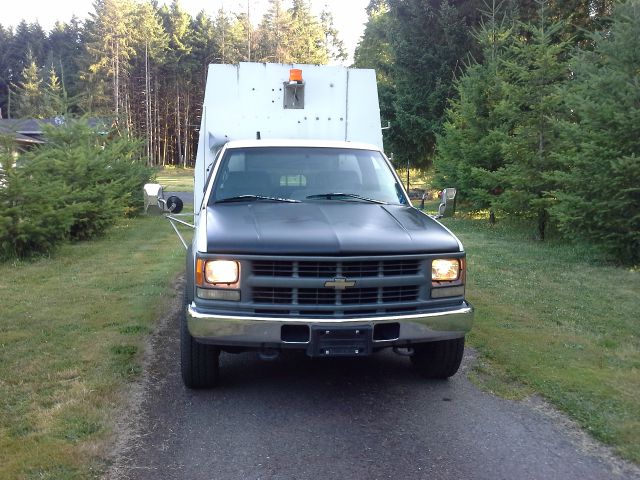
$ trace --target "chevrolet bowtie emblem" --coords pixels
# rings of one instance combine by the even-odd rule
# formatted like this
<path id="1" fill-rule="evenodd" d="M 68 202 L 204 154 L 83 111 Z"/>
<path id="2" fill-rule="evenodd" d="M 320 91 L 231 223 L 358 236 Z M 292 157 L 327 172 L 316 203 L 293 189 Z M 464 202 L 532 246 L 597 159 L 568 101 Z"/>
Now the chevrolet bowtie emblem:
<path id="1" fill-rule="evenodd" d="M 348 280 L 343 277 L 337 277 L 332 280 L 324 283 L 324 286 L 328 288 L 333 288 L 337 290 L 343 290 L 347 288 L 353 287 L 356 285 L 356 281 Z"/>

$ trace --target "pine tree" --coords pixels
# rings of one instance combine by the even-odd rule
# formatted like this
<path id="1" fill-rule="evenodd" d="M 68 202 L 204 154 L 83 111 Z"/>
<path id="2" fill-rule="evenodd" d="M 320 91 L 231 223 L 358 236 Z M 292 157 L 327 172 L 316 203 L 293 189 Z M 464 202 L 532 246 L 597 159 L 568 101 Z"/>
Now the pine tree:
<path id="1" fill-rule="evenodd" d="M 510 124 L 504 114 L 505 89 L 502 77 L 503 71 L 502 65 L 506 58 L 505 50 L 514 40 L 509 23 L 498 1 L 494 0 L 483 12 L 484 16 L 481 27 L 473 34 L 482 50 L 483 63 L 474 62 L 466 69 L 464 74 L 456 83 L 457 98 L 451 101 L 443 131 L 438 137 L 435 162 L 436 174 L 434 186 L 440 189 L 453 186 L 457 188 L 460 200 L 467 202 L 470 208 L 476 210 L 491 209 L 496 196 L 503 192 L 498 173 L 505 165 L 505 158 L 502 149 L 504 144 L 509 141 Z"/>
<path id="2" fill-rule="evenodd" d="M 84 53 L 83 34 L 83 27 L 79 19 L 73 16 L 69 22 L 62 23 L 56 22 L 55 27 L 48 33 L 46 48 L 45 65 L 55 68 L 67 103 L 66 109 L 76 112 L 77 108 L 75 104 L 78 96 L 81 92 L 82 84 L 79 78 L 79 60 Z"/>
<path id="3" fill-rule="evenodd" d="M 312 13 L 310 5 L 306 0 L 294 0 L 292 7 L 289 11 L 291 16 L 291 33 L 292 37 L 291 41 L 290 52 L 291 59 L 298 63 L 317 64 L 327 64 L 329 57 L 328 50 L 325 43 L 325 31 L 322 25 Z"/>
<path id="4" fill-rule="evenodd" d="M 51 66 L 45 83 L 43 112 L 43 117 L 54 117 L 64 115 L 67 111 L 67 101 L 66 94 L 60 81 L 55 68 Z"/>
<path id="5" fill-rule="evenodd" d="M 16 116 L 23 118 L 43 118 L 47 115 L 44 110 L 45 104 L 45 94 L 42 85 L 42 81 L 40 70 L 37 65 L 30 52 L 27 54 L 27 64 L 22 73 L 21 82 L 14 88 L 17 92 L 17 103 Z"/>
<path id="6" fill-rule="evenodd" d="M 165 32 L 159 16 L 151 4 L 147 3 L 137 4 L 133 22 L 133 30 L 136 34 L 134 46 L 136 53 L 133 68 L 135 72 L 134 77 L 138 79 L 144 79 L 144 86 L 140 85 L 140 81 L 138 80 L 138 86 L 133 88 L 134 93 L 142 93 L 142 95 L 133 95 L 137 106 L 143 106 L 144 112 L 144 120 L 142 120 L 142 112 L 140 108 L 134 108 L 133 112 L 136 119 L 133 123 L 137 125 L 136 133 L 144 135 L 146 142 L 145 150 L 148 161 L 152 164 L 156 163 L 154 155 L 157 139 L 155 134 L 153 108 L 155 79 L 158 75 L 158 71 L 165 59 L 168 46 L 168 37 Z"/>
<path id="7" fill-rule="evenodd" d="M 291 53 L 292 41 L 292 21 L 290 12 L 285 9 L 281 0 L 269 0 L 269 7 L 267 11 L 264 15 L 257 32 L 258 38 L 258 49 L 256 61 L 276 63 L 291 63 L 293 60 Z"/>
<path id="8" fill-rule="evenodd" d="M 93 79 L 109 84 L 111 99 L 112 110 L 118 120 L 129 121 L 126 117 L 128 109 L 127 79 L 130 65 L 129 61 L 135 53 L 133 46 L 135 37 L 132 26 L 133 14 L 133 6 L 130 0 L 95 0 L 94 6 L 95 12 L 90 14 L 90 20 L 87 26 L 87 33 L 88 39 L 86 46 L 89 61 L 88 72 L 98 77 Z M 86 79 L 92 78 L 87 74 Z"/>
<path id="9" fill-rule="evenodd" d="M 476 24 L 475 9 L 468 6 L 478 4 L 478 0 L 463 0 L 452 2 L 446 0 L 426 2 L 422 0 L 388 0 L 392 19 L 390 39 L 394 53 L 396 93 L 394 99 L 395 119 L 390 132 L 396 157 L 404 163 L 409 159 L 414 166 L 427 167 L 431 162 L 435 147 L 436 135 L 441 131 L 448 99 L 453 95 L 453 81 L 460 73 L 465 59 L 475 47 L 469 29 Z M 468 17 L 463 11 L 472 12 Z"/>
<path id="10" fill-rule="evenodd" d="M 396 72 L 394 68 L 395 63 L 394 52 L 390 40 L 392 20 L 386 0 L 372 0 L 367 8 L 368 18 L 364 32 L 354 52 L 354 68 L 370 68 L 375 70 L 376 74 L 381 117 L 383 123 L 389 122 L 393 129 L 395 126 L 395 109 L 394 104 L 396 91 L 395 84 L 395 78 Z M 384 141 L 386 150 L 392 152 L 396 150 L 389 135 L 385 135 Z"/>
<path id="11" fill-rule="evenodd" d="M 557 126 L 557 120 L 562 110 L 562 97 L 559 89 L 570 76 L 566 60 L 569 48 L 568 42 L 554 40 L 563 25 L 557 22 L 549 23 L 546 15 L 547 0 L 536 0 L 539 10 L 538 25 L 521 24 L 523 32 L 507 50 L 502 73 L 505 101 L 502 107 L 510 132 L 502 147 L 505 165 L 494 175 L 504 190 L 492 203 L 503 211 L 536 218 L 539 238 L 544 240 L 549 219 L 549 208 L 553 201 L 548 195 L 555 185 L 552 173 L 558 169 L 558 163 L 554 153 L 559 144 Z"/>
<path id="12" fill-rule="evenodd" d="M 577 52 L 571 62 L 573 78 L 563 91 L 571 119 L 560 123 L 564 144 L 560 159 L 561 171 L 557 173 L 558 186 L 555 192 L 557 203 L 552 206 L 551 211 L 567 238 L 585 238 L 600 243 L 622 263 L 638 264 L 640 260 L 640 84 L 638 74 L 640 70 L 640 51 L 637 47 L 640 36 L 640 0 L 631 0 L 615 6 L 610 28 L 606 31 L 591 35 L 590 40 L 594 47 L 593 51 L 583 50 Z"/>
<path id="13" fill-rule="evenodd" d="M 343 42 L 340 38 L 337 30 L 334 25 L 333 15 L 327 10 L 325 9 L 320 12 L 320 20 L 324 33 L 324 43 L 328 58 L 339 61 L 343 61 L 347 59 L 348 55 Z"/>

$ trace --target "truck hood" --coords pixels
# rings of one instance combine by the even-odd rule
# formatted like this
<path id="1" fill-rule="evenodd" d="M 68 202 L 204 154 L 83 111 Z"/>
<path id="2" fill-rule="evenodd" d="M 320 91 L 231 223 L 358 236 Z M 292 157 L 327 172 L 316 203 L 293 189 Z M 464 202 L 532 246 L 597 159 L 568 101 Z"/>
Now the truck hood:
<path id="1" fill-rule="evenodd" d="M 207 208 L 207 251 L 213 253 L 293 255 L 336 255 L 434 253 L 448 253 L 461 251 L 458 239 L 439 223 L 414 208 L 398 205 L 384 205 L 336 201 L 327 201 L 293 203 L 257 202 L 238 204 L 220 204 Z"/>

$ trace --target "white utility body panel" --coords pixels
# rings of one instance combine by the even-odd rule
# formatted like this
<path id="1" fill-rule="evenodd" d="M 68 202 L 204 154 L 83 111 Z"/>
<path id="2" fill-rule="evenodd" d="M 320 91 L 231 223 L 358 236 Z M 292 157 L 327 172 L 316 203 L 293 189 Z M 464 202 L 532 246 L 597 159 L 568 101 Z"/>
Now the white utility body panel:
<path id="1" fill-rule="evenodd" d="M 209 66 L 202 116 L 195 170 L 194 209 L 197 216 L 203 196 L 203 188 L 217 151 L 226 142 L 236 140 L 255 140 L 258 136 L 265 140 L 321 140 L 359 142 L 377 146 L 382 150 L 382 134 L 375 71 L 370 69 L 350 69 L 345 67 L 291 64 L 241 63 L 237 65 L 214 64 Z M 296 108 L 285 108 L 285 94 L 287 90 L 302 100 Z M 289 81 L 291 68 L 302 70 L 302 84 L 296 84 Z"/>

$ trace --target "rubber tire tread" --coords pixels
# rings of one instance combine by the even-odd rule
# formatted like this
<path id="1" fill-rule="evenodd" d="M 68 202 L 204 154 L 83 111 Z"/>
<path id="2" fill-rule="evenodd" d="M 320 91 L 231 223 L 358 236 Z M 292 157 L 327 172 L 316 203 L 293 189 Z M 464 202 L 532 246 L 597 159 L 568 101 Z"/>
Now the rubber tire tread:
<path id="1" fill-rule="evenodd" d="M 432 379 L 445 379 L 454 375 L 458 370 L 462 360 L 464 352 L 464 347 L 465 337 L 457 339 L 438 341 L 421 344 L 414 346 L 414 354 L 410 357 L 414 367 L 422 376 Z"/>
<path id="2" fill-rule="evenodd" d="M 181 317 L 180 337 L 181 341 L 180 349 L 181 357 L 181 370 L 183 382 L 186 387 L 193 389 L 203 389 L 215 387 L 219 380 L 219 357 L 220 351 L 218 347 L 199 343 L 192 337 L 188 330 L 186 316 L 186 309 L 188 304 L 186 292 L 185 292 Z"/>

